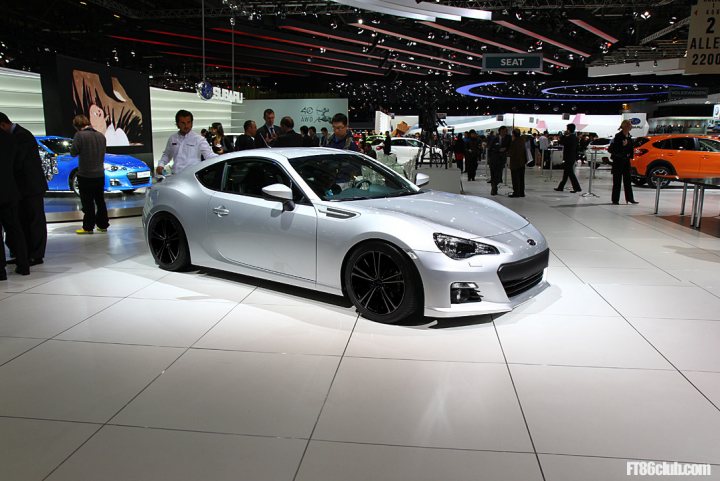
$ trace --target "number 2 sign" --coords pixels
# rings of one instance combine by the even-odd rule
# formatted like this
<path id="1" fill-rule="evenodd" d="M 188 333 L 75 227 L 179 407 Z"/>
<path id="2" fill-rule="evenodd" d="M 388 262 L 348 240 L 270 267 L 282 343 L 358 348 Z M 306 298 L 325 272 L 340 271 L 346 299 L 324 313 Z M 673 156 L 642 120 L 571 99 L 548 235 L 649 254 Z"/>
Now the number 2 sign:
<path id="1" fill-rule="evenodd" d="M 700 0 L 696 6 L 692 7 L 688 43 L 688 47 L 685 68 L 685 73 L 706 74 L 720 74 L 720 26 L 717 21 L 720 16 L 720 1 Z"/>

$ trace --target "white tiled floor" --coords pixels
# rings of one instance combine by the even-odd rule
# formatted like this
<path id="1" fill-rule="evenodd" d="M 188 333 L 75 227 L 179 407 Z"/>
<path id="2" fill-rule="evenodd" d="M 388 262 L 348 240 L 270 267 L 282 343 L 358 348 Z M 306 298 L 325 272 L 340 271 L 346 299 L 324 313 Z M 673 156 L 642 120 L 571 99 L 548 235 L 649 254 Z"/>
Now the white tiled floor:
<path id="1" fill-rule="evenodd" d="M 713 480 L 720 480 L 720 240 L 652 216 L 654 190 L 636 189 L 637 206 L 609 205 L 609 173 L 601 170 L 594 189 L 599 199 L 554 192 L 538 171 L 528 169 L 525 199 L 493 198 L 529 218 L 548 238 L 552 251 L 546 292 L 508 314 L 391 327 L 361 319 L 343 299 L 213 271 L 167 273 L 156 268 L 143 243 L 139 218 L 113 220 L 108 235 L 75 236 L 73 224 L 51 224 L 47 258 L 25 278 L 12 274 L 0 286 L 0 480 L 174 480 L 401 481 L 409 480 L 606 481 L 625 479 L 628 459 L 713 463 Z M 676 214 L 679 206 L 679 189 L 663 192 L 660 214 Z M 705 204 L 706 215 L 720 211 L 720 192 L 708 191 Z M 467 193 L 487 196 L 490 187 L 483 180 L 464 184 Z M 585 188 L 587 168 L 579 170 Z"/>

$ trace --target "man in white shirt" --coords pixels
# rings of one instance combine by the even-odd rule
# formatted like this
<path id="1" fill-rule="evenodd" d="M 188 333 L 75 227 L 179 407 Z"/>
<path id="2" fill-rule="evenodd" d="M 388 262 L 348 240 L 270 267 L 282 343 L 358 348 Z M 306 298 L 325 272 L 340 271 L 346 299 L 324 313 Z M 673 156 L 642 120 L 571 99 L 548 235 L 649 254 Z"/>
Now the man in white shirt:
<path id="1" fill-rule="evenodd" d="M 213 151 L 206 139 L 200 135 L 192 131 L 193 121 L 193 116 L 191 112 L 184 110 L 179 110 L 175 116 L 178 132 L 170 136 L 164 151 L 156 169 L 157 175 L 162 175 L 165 167 L 172 159 L 173 163 L 173 173 L 177 174 L 187 168 L 197 164 L 202 160 L 201 155 L 205 160 L 218 156 Z"/>
<path id="2" fill-rule="evenodd" d="M 546 164 L 548 156 L 547 154 L 549 146 L 549 140 L 547 136 L 547 132 L 545 132 L 538 138 L 538 146 L 540 158 L 541 165 Z"/>

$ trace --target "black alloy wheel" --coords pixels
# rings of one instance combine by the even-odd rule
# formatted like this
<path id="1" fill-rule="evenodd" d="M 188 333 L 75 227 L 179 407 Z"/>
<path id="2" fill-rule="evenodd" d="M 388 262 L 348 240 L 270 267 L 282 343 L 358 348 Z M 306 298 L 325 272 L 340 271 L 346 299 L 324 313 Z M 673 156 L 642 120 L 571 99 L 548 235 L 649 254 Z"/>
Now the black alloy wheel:
<path id="1" fill-rule="evenodd" d="M 396 323 L 414 317 L 422 308 L 422 291 L 417 271 L 408 256 L 391 245 L 378 241 L 373 241 L 365 244 L 355 251 L 348 260 L 344 274 L 346 290 L 350 299 L 363 316 L 374 321 L 386 323 Z"/>
<path id="2" fill-rule="evenodd" d="M 80 195 L 79 184 L 77 176 L 77 171 L 73 171 L 70 176 L 69 184 L 70 190 L 71 190 L 79 197 Z"/>
<path id="3" fill-rule="evenodd" d="M 673 169 L 669 166 L 664 164 L 660 164 L 652 167 L 648 169 L 646 177 L 647 182 L 649 187 L 656 188 L 656 180 L 653 176 L 660 175 L 673 175 L 674 173 Z M 661 179 L 660 183 L 661 189 L 666 187 L 671 183 L 670 179 Z"/>
<path id="4" fill-rule="evenodd" d="M 180 223 L 174 216 L 160 213 L 154 216 L 151 220 L 148 229 L 148 242 L 154 259 L 160 268 L 171 271 L 181 271 L 186 269 L 190 264 L 189 249 L 184 231 Z"/>

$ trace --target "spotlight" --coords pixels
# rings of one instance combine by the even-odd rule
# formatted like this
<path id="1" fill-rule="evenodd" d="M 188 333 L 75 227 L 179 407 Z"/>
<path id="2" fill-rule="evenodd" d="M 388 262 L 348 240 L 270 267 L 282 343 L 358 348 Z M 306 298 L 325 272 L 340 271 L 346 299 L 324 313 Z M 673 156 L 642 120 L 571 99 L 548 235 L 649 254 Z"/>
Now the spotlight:
<path id="1" fill-rule="evenodd" d="M 333 20 L 330 24 L 331 29 L 335 30 L 336 29 L 338 28 L 338 24 L 334 21 Z"/>
<path id="2" fill-rule="evenodd" d="M 359 19 L 358 19 L 357 23 L 362 25 L 363 23 L 363 19 L 361 18 Z"/>
<path id="3" fill-rule="evenodd" d="M 651 13 L 647 10 L 640 14 L 640 17 L 645 20 L 649 19 L 652 16 Z"/>

